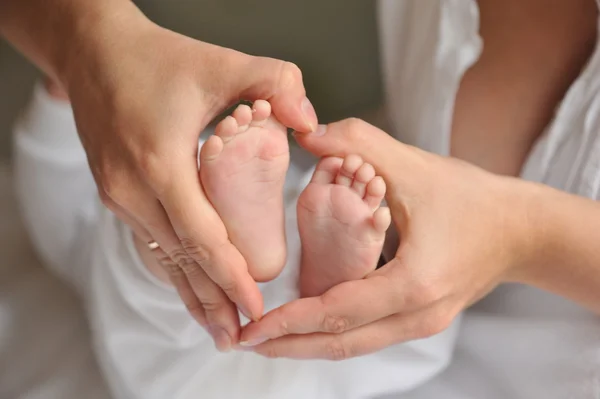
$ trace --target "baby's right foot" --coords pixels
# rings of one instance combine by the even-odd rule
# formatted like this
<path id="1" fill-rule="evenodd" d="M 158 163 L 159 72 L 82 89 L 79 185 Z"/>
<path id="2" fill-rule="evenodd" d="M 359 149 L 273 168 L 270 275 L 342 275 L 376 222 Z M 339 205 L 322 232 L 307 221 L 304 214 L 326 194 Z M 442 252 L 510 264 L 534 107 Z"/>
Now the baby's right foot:
<path id="1" fill-rule="evenodd" d="M 300 276 L 300 291 L 302 296 L 318 296 L 332 287 L 345 281 L 361 279 L 376 268 L 385 239 L 385 233 L 391 222 L 391 216 L 388 208 L 379 208 L 386 191 L 385 183 L 381 177 L 376 176 L 373 167 L 357 156 L 349 156 L 345 160 L 338 158 L 325 158 L 320 161 L 311 181 L 301 195 L 298 202 L 298 221 L 302 247 L 302 254 Z"/>

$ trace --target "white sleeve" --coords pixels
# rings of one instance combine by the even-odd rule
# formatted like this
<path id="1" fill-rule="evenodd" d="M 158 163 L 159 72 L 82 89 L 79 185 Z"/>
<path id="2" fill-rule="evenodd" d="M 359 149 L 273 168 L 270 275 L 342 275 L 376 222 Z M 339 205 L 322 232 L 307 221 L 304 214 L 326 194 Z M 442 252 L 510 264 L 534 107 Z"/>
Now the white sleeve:
<path id="1" fill-rule="evenodd" d="M 70 105 L 66 102 L 51 98 L 41 84 L 34 89 L 32 100 L 14 128 L 15 154 L 16 190 L 23 218 L 34 245 L 45 264 L 78 289 L 88 270 L 84 270 L 86 263 L 77 262 L 76 258 L 83 256 L 89 248 L 87 237 L 97 216 L 98 197 L 95 185 L 87 163 L 86 155 L 80 143 Z"/>

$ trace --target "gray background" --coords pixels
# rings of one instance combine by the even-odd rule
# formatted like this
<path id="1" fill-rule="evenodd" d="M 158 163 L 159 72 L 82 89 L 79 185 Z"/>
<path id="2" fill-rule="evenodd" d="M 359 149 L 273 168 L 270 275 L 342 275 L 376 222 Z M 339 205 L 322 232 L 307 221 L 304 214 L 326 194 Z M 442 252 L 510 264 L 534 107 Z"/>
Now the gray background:
<path id="1" fill-rule="evenodd" d="M 306 87 L 322 121 L 326 122 L 357 114 L 366 109 L 374 108 L 381 99 L 375 1 L 351 0 L 144 0 L 136 2 L 150 18 L 161 25 L 190 36 L 209 42 L 237 49 L 251 54 L 270 56 L 293 61 L 300 66 L 304 74 Z M 37 75 L 37 71 L 4 42 L 0 42 L 0 159 L 10 155 L 10 127 L 27 98 Z"/>

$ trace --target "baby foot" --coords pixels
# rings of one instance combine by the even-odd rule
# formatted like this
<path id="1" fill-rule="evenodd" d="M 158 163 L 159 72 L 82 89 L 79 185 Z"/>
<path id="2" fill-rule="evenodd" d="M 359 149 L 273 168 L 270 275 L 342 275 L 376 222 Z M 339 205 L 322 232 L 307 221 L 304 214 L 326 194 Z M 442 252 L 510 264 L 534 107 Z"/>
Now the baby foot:
<path id="1" fill-rule="evenodd" d="M 347 281 L 361 279 L 376 268 L 385 239 L 385 233 L 391 222 L 391 216 L 388 208 L 379 208 L 387 189 L 384 180 L 375 174 L 373 167 L 354 154 L 345 159 L 335 158 L 325 158 L 321 160 L 315 171 L 311 181 L 301 195 L 298 202 L 298 221 L 302 247 L 300 278 L 300 291 L 302 296 L 318 296 L 337 284 Z"/>
<path id="2" fill-rule="evenodd" d="M 230 239 L 247 261 L 250 275 L 257 281 L 268 281 L 274 278 L 281 272 L 286 260 L 286 243 L 284 226 L 283 187 L 289 163 L 289 150 L 286 129 L 271 116 L 271 105 L 266 101 L 256 101 L 252 108 L 242 104 L 229 116 L 219 123 L 213 136 L 209 138 L 202 148 L 200 155 L 200 174 L 202 183 L 208 197 L 226 226 Z"/>

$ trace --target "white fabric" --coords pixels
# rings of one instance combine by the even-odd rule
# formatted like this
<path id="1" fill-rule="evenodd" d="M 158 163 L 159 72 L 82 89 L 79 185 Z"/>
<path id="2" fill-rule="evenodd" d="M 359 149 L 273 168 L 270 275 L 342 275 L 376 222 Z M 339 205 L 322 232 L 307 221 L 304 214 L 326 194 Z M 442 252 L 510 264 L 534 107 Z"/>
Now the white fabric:
<path id="1" fill-rule="evenodd" d="M 0 399 L 73 399 L 78 398 L 109 399 L 108 391 L 98 369 L 90 343 L 88 327 L 78 300 L 71 290 L 42 268 L 35 256 L 20 220 L 12 188 L 11 169 L 6 165 L 0 165 L 0 381 Z"/>
<path id="2" fill-rule="evenodd" d="M 465 314 L 454 357 L 448 370 L 438 378 L 410 395 L 393 397 L 458 399 L 477 398 L 495 399 L 518 398 L 600 398 L 600 318 L 569 301 L 533 288 L 506 284 Z M 453 103 L 463 73 L 479 58 L 483 43 L 478 34 L 479 16 L 476 1 L 470 0 L 411 1 L 380 0 L 380 24 L 388 110 L 393 126 L 392 133 L 400 140 L 443 155 L 448 155 Z M 532 152 L 523 171 L 523 178 L 544 183 L 568 192 L 600 200 L 600 52 L 596 50 L 586 69 L 570 89 L 547 132 L 539 141 Z"/>
<path id="3" fill-rule="evenodd" d="M 91 327 L 94 350 L 110 389 L 116 398 L 221 398 L 364 398 L 409 390 L 436 374 L 448 364 L 458 325 L 435 337 L 389 348 L 380 353 L 339 363 L 266 359 L 249 352 L 216 353 L 210 338 L 189 316 L 174 289 L 158 281 L 143 266 L 133 244 L 131 232 L 99 203 L 83 150 L 78 140 L 70 108 L 50 98 L 41 87 L 34 94 L 33 102 L 16 129 L 16 165 L 17 189 L 25 221 L 38 252 L 53 270 L 71 284 L 81 296 Z M 285 190 L 289 261 L 282 275 L 275 282 L 261 285 L 268 309 L 297 297 L 296 286 L 300 245 L 296 222 L 296 199 L 311 174 L 313 160 L 295 148 Z"/>

